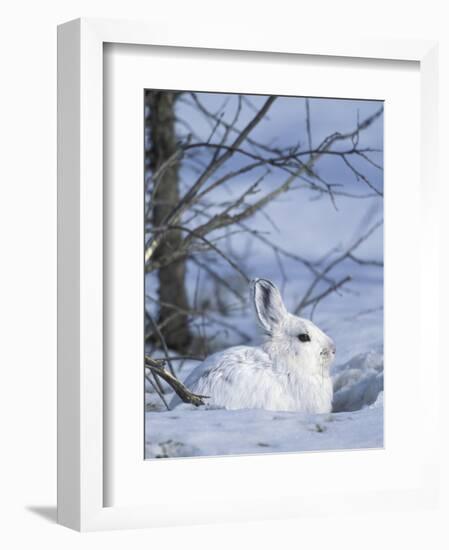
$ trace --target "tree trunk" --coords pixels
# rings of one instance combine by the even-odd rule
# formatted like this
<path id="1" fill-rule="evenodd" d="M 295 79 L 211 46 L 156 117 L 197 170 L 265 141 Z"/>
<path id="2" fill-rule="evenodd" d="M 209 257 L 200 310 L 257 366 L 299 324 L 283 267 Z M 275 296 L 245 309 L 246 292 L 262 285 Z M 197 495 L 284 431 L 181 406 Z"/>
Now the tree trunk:
<path id="1" fill-rule="evenodd" d="M 182 259 L 171 263 L 158 271 L 160 308 L 158 323 L 161 327 L 161 331 L 168 347 L 176 351 L 185 352 L 189 349 L 192 339 L 188 323 L 188 316 L 182 311 L 188 311 L 189 307 L 185 285 L 186 269 L 186 262 Z M 149 109 L 149 117 L 146 124 L 149 131 L 150 145 L 146 161 L 154 174 L 164 162 L 176 152 L 175 116 L 174 107 L 176 98 L 176 94 L 172 92 L 147 91 L 145 95 L 146 105 Z M 179 191 L 179 163 L 174 163 L 164 171 L 153 196 L 152 221 L 154 227 L 162 226 L 171 210 L 178 204 L 180 198 Z M 171 251 L 178 249 L 182 240 L 182 234 L 176 230 L 170 230 L 155 252 L 154 257 L 155 261 L 162 257 L 169 255 Z"/>

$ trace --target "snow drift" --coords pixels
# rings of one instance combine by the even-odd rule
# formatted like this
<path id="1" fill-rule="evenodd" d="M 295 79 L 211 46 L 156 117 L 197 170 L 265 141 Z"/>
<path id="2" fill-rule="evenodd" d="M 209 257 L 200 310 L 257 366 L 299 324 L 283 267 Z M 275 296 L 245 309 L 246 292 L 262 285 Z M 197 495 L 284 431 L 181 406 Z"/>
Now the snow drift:
<path id="1" fill-rule="evenodd" d="M 359 354 L 343 364 L 333 368 L 334 400 L 332 413 L 312 415 L 303 413 L 243 409 L 234 411 L 204 407 L 196 408 L 190 405 L 182 404 L 170 411 L 164 411 L 157 395 L 148 386 L 146 397 L 146 458 L 159 458 L 289 452 L 372 448 L 383 447 L 383 355 L 375 350 L 364 354 Z M 185 378 L 196 365 L 192 360 L 183 370 L 181 377 Z"/>

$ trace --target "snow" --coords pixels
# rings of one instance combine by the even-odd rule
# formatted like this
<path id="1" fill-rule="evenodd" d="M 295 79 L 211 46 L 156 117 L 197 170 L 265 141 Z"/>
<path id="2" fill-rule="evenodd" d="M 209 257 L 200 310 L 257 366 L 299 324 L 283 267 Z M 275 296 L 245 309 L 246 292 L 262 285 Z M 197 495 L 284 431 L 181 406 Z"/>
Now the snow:
<path id="1" fill-rule="evenodd" d="M 361 354 L 344 364 L 334 370 L 334 393 L 333 410 L 337 412 L 340 411 L 355 411 L 360 409 L 367 405 L 373 404 L 378 398 L 379 393 L 383 391 L 383 356 L 379 353 L 371 352 L 366 354 Z"/>
<path id="2" fill-rule="evenodd" d="M 182 405 L 173 411 L 157 413 L 146 412 L 146 458 L 206 456 L 290 452 L 374 448 L 383 447 L 383 409 L 381 396 L 374 404 L 356 412 L 346 412 L 318 415 L 282 412 L 273 412 L 260 409 L 229 411 L 223 409 L 209 410 L 203 408 L 197 409 L 189 405 Z"/>
<path id="3" fill-rule="evenodd" d="M 146 458 L 157 458 L 225 455 L 377 448 L 383 447 L 383 355 L 377 351 L 356 356 L 346 363 L 333 368 L 333 378 L 335 393 L 335 405 L 339 412 L 313 415 L 304 413 L 276 412 L 259 409 L 226 410 L 182 404 L 170 411 L 163 411 L 156 395 L 148 391 L 146 419 Z M 195 362 L 189 361 L 184 375 L 194 368 Z"/>

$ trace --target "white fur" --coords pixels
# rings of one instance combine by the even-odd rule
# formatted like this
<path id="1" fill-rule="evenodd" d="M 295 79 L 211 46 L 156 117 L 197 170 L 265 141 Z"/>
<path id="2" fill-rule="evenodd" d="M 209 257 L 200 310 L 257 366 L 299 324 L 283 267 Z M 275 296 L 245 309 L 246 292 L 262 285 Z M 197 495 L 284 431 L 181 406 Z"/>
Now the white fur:
<path id="1" fill-rule="evenodd" d="M 192 372 L 184 383 L 194 392 L 208 397 L 207 404 L 231 409 L 258 408 L 276 411 L 298 411 L 310 413 L 326 413 L 331 411 L 333 392 L 329 370 L 335 355 L 335 346 L 332 340 L 310 321 L 293 315 L 287 312 L 278 289 L 269 280 L 257 279 L 251 283 L 252 300 L 255 308 L 256 316 L 266 336 L 266 342 L 260 347 L 238 346 L 211 355 Z M 297 338 L 301 334 L 309 334 L 310 341 L 302 342 Z M 179 400 L 175 398 L 172 402 L 174 406 Z"/>

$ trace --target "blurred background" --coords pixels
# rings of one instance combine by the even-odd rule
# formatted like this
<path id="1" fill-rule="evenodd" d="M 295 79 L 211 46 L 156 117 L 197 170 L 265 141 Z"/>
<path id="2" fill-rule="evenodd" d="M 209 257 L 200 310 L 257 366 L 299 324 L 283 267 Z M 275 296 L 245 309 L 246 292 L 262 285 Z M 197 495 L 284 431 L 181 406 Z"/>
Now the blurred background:
<path id="1" fill-rule="evenodd" d="M 184 362 L 232 345 L 258 343 L 258 331 L 249 302 L 248 281 L 255 277 L 269 278 L 279 286 L 289 311 L 311 319 L 337 342 L 337 363 L 371 350 L 383 351 L 383 102 L 364 100 L 266 96 L 147 90 L 145 94 L 145 267 L 145 339 L 147 355 L 171 357 L 170 365 L 180 373 Z"/>

